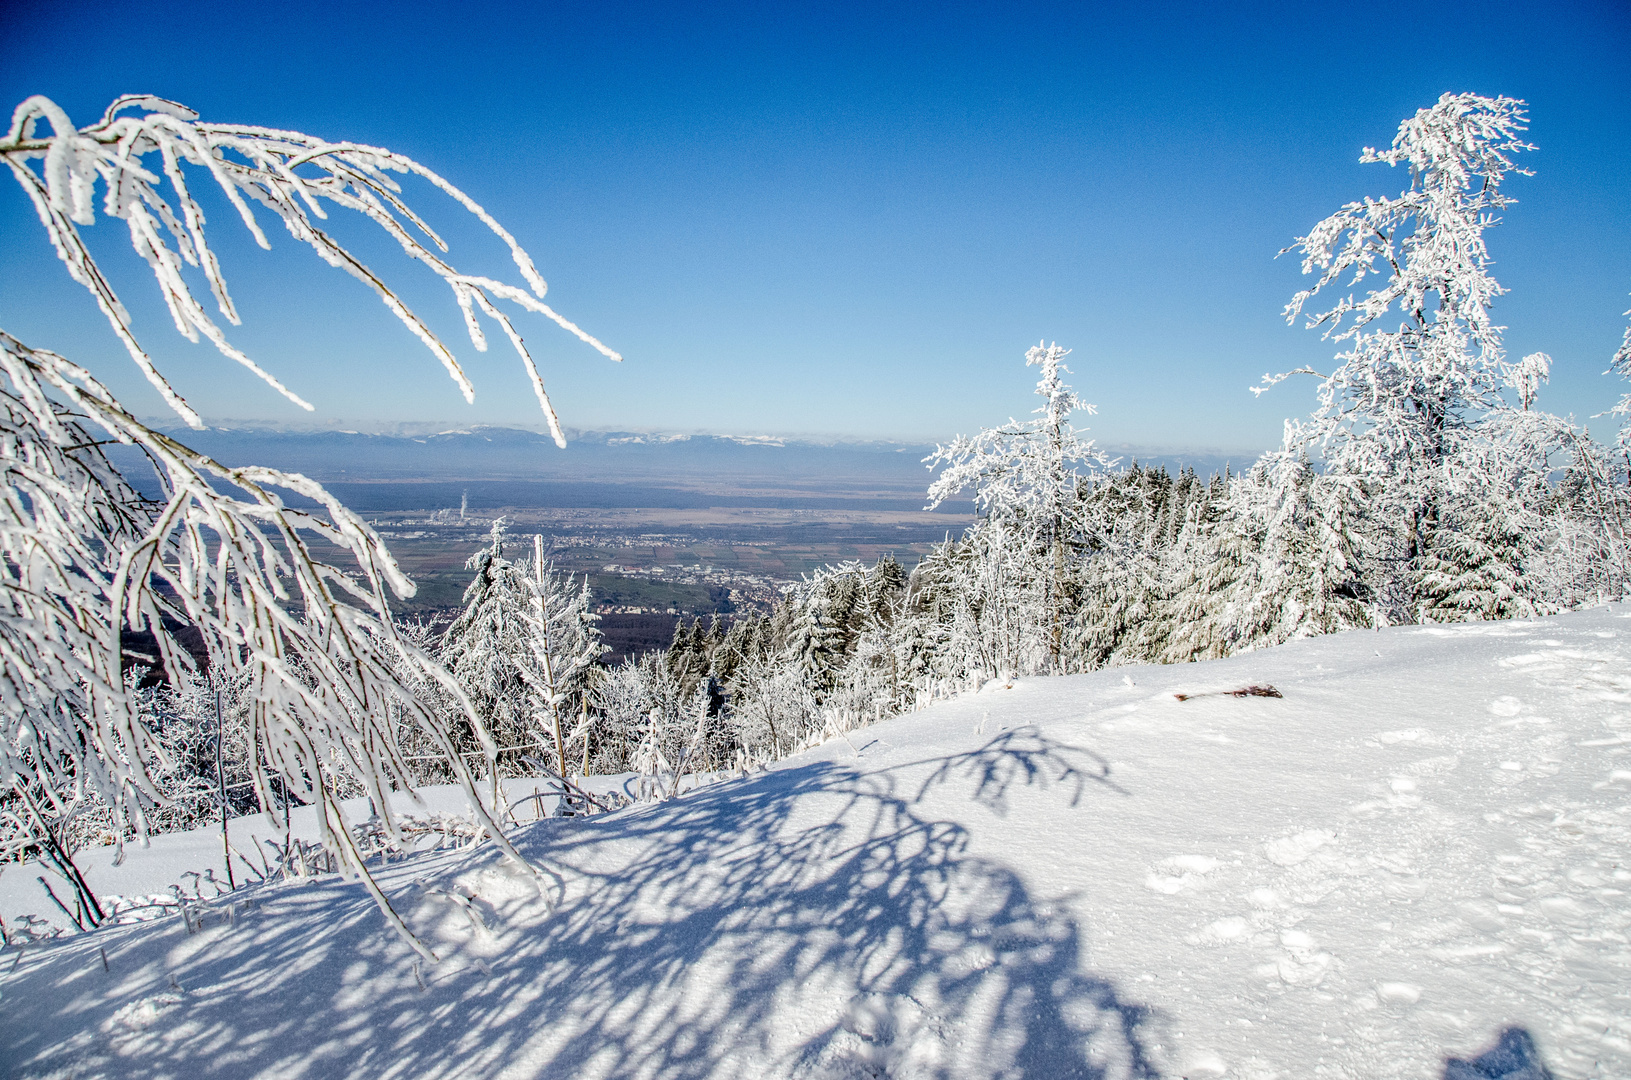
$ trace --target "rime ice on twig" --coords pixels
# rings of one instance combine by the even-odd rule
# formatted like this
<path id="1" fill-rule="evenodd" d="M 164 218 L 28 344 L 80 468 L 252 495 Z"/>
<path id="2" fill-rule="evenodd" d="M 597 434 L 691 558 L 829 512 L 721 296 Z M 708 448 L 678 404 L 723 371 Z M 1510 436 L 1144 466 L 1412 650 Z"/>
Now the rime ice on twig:
<path id="1" fill-rule="evenodd" d="M 518 353 L 556 443 L 565 446 L 564 435 L 535 363 L 511 320 L 494 302 L 501 299 L 547 317 L 614 361 L 622 357 L 542 302 L 548 287 L 517 240 L 471 198 L 427 167 L 390 150 L 353 143 L 331 143 L 301 133 L 254 126 L 206 123 L 184 106 L 148 94 L 117 98 L 99 122 L 77 130 L 59 105 L 38 95 L 19 104 L 0 153 L 29 197 L 70 275 L 90 291 L 129 354 L 169 406 L 191 427 L 202 428 L 202 420 L 168 381 L 136 338 L 128 313 L 88 251 L 77 228 L 96 222 L 95 186 L 104 184 L 103 214 L 126 221 L 132 245 L 153 271 L 178 332 L 195 342 L 202 336 L 302 409 L 313 407 L 231 344 L 186 283 L 184 265 L 202 270 L 221 316 L 233 326 L 241 322 L 218 261 L 206 239 L 203 214 L 181 165 L 204 168 L 260 247 L 271 248 L 249 204 L 258 203 L 278 216 L 291 236 L 309 245 L 323 260 L 361 280 L 436 355 L 469 402 L 475 390 L 452 352 L 379 276 L 316 224 L 327 217 L 323 203 L 356 212 L 372 221 L 449 285 L 476 350 L 488 347 L 475 310 L 497 322 Z M 408 204 L 392 174 L 416 175 L 450 196 L 506 244 L 527 288 L 459 272 L 441 257 L 448 246 Z M 52 129 L 48 136 L 37 132 L 42 120 Z M 173 207 L 162 191 L 167 179 Z"/>
<path id="2" fill-rule="evenodd" d="M 113 811 L 115 839 L 148 833 L 148 810 L 164 801 L 147 768 L 162 752 L 124 681 L 124 629 L 152 632 L 166 672 L 192 672 L 196 663 L 171 634 L 177 624 L 198 629 L 212 670 L 248 683 L 254 790 L 268 812 L 284 813 L 290 792 L 316 807 L 321 838 L 334 868 L 357 874 L 389 920 L 425 959 L 435 958 L 407 929 L 370 875 L 340 806 L 341 779 L 362 784 L 393 842 L 401 832 L 387 793 L 412 787 L 396 720 L 420 728 L 466 790 L 481 828 L 518 862 L 453 746 L 452 726 L 466 725 L 492 768 L 494 745 L 457 683 L 430 657 L 396 634 L 387 595 L 412 596 L 413 588 L 371 527 L 305 476 L 256 467 L 227 468 L 135 419 L 87 370 L 0 333 L 0 462 L 8 481 L 0 507 L 0 785 L 38 801 L 45 817 L 60 825 L 92 797 Z M 260 246 L 270 246 L 249 204 L 257 201 L 327 262 L 363 280 L 436 354 L 469 400 L 474 390 L 451 353 L 381 279 L 317 226 L 327 204 L 363 214 L 448 283 L 478 350 L 486 347 L 475 309 L 498 322 L 520 354 L 557 444 L 565 440 L 536 368 L 498 299 L 547 316 L 613 359 L 619 357 L 541 302 L 547 288 L 524 250 L 480 206 L 431 170 L 390 151 L 266 128 L 203 123 L 190 109 L 156 97 L 118 98 L 98 123 L 77 130 L 58 106 L 42 96 L 23 101 L 0 150 L 72 277 L 90 291 L 128 353 L 173 410 L 194 428 L 203 425 L 137 341 L 129 316 L 78 232 L 96 221 L 98 183 L 103 215 L 125 221 L 133 247 L 150 265 L 178 331 L 193 341 L 203 337 L 303 408 L 311 406 L 230 344 L 186 282 L 185 267 L 201 270 L 225 322 L 239 321 L 183 164 L 205 170 Z M 460 203 L 505 243 L 528 288 L 459 273 L 439 256 L 447 246 L 405 202 L 393 173 L 419 176 Z M 142 499 L 98 449 L 109 441 L 136 447 L 150 460 L 161 490 L 157 502 Z M 314 533 L 356 561 L 351 571 L 317 561 L 306 538 Z M 29 837 L 8 806 L 0 815 L 0 849 Z M 415 691 L 429 684 L 453 705 L 451 719 L 425 704 Z M 290 510 L 282 492 L 317 503 L 318 513 Z"/>

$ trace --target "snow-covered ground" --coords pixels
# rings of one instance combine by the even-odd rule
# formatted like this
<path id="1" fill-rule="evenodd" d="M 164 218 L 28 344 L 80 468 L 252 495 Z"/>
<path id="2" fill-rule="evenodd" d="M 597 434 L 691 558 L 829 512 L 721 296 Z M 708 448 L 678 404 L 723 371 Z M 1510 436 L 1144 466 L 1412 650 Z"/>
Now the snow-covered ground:
<path id="1" fill-rule="evenodd" d="M 132 843 L 119 863 L 112 848 L 80 851 L 74 860 L 94 893 L 118 907 L 144 899 L 178 899 L 172 886 L 178 886 L 182 897 L 214 898 L 231 883 L 249 885 L 276 867 L 279 848 L 291 837 L 316 846 L 321 838 L 315 807 L 295 807 L 290 814 L 288 835 L 261 814 L 232 818 L 228 824 L 234 874 L 229 880 L 219 824 L 193 831 L 152 836 L 144 848 Z M 11 933 L 27 936 L 60 933 L 72 926 L 37 881 L 43 875 L 61 900 L 72 906 L 71 886 L 53 873 L 35 865 L 0 864 L 0 918 Z M 469 825 L 469 807 L 463 788 L 453 785 L 419 788 L 417 803 L 404 793 L 390 796 L 398 813 L 424 819 L 463 818 L 459 825 Z M 557 801 L 547 781 L 530 778 L 507 778 L 502 780 L 510 816 L 521 822 L 552 814 Z M 589 777 L 584 786 L 594 793 L 621 791 L 632 774 L 613 777 Z M 369 816 L 368 799 L 360 798 L 342 804 L 350 822 L 360 822 Z M 686 791 L 703 781 L 687 775 L 680 782 Z M 155 914 L 137 909 L 129 917 L 134 920 Z M 478 781 L 480 793 L 487 797 L 487 781 Z"/>
<path id="2" fill-rule="evenodd" d="M 335 881 L 250 888 L 211 904 L 197 934 L 174 918 L 41 944 L 0 966 L 0 1064 L 17 1077 L 1169 1077 L 1540 1078 L 1536 1056 L 1558 1077 L 1631 1077 L 1631 610 L 1617 606 L 1548 620 L 1349 633 L 1198 666 L 1124 669 L 996 687 L 855 733 L 762 774 L 594 820 L 544 820 L 518 829 L 520 848 L 558 876 L 547 901 L 487 847 L 419 856 L 381 872 L 386 890 L 443 959 L 421 966 L 358 886 Z M 1174 698 L 1269 683 L 1285 696 Z M 133 850 L 124 867 L 96 871 L 103 888 L 153 855 Z"/>

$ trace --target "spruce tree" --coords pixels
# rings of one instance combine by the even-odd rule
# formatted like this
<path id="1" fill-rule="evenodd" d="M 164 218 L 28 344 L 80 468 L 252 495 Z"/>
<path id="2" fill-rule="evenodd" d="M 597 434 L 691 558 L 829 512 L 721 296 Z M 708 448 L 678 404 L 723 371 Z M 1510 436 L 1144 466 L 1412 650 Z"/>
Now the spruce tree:
<path id="1" fill-rule="evenodd" d="M 527 684 L 514 659 L 526 649 L 526 608 L 530 595 L 522 571 L 505 556 L 505 521 L 500 517 L 491 527 L 488 545 L 467 559 L 465 568 L 475 573 L 463 596 L 464 609 L 442 635 L 440 659 L 466 693 L 476 713 L 502 748 L 527 742 L 532 720 Z M 474 737 L 466 732 L 461 749 L 473 749 Z"/>

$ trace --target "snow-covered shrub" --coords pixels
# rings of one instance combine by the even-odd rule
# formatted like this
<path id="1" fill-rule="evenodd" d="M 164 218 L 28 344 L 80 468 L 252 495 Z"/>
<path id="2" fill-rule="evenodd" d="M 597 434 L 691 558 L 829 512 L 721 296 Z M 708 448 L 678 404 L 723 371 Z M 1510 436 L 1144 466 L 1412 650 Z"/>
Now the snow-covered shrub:
<path id="1" fill-rule="evenodd" d="M 667 761 L 677 761 L 689 733 L 683 715 L 684 696 L 679 681 L 669 668 L 664 653 L 651 652 L 628 660 L 603 674 L 590 691 L 595 717 L 591 756 L 591 773 L 606 774 L 635 770 L 634 753 L 641 744 L 649 742 L 663 753 Z"/>
<path id="2" fill-rule="evenodd" d="M 730 722 L 747 762 L 754 764 L 767 763 L 804 747 L 819 723 L 819 703 L 802 669 L 794 663 L 784 661 L 756 660 L 738 672 L 731 703 Z"/>

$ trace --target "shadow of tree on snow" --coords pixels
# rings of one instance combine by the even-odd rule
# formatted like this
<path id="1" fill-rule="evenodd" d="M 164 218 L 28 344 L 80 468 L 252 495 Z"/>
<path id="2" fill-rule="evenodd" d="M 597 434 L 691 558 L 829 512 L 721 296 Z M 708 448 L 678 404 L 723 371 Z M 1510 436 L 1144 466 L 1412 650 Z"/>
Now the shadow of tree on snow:
<path id="1" fill-rule="evenodd" d="M 528 925 L 502 900 L 476 912 L 494 931 L 449 932 L 437 946 L 445 961 L 415 977 L 408 954 L 353 885 L 262 888 L 260 911 L 202 934 L 120 928 L 93 937 L 107 947 L 114 974 L 103 974 L 90 938 L 40 972 L 66 971 L 35 1008 L 69 1010 L 61 1022 L 94 1031 L 48 1055 L 121 1076 L 190 1075 L 621 1077 L 1158 1077 L 1162 1020 L 1086 969 L 1080 928 L 1066 913 L 1032 896 L 1012 868 L 971 853 L 967 829 L 924 812 L 925 798 L 945 807 L 964 799 L 1002 814 L 1017 791 L 1078 804 L 1089 787 L 1115 793 L 1104 760 L 1023 729 L 1003 733 L 977 751 L 880 770 L 820 761 L 704 789 L 673 802 L 586 821 L 541 821 L 518 834 L 526 854 L 563 871 L 569 884 L 554 914 Z M 161 995 L 172 972 L 187 989 L 148 1025 L 100 1016 L 89 994 L 102 980 L 122 978 L 121 1000 Z M 402 904 L 471 870 L 471 858 L 440 855 L 396 866 L 384 876 Z"/>
<path id="2" fill-rule="evenodd" d="M 1544 1063 L 1532 1035 L 1525 1028 L 1513 1026 L 1502 1030 L 1493 1046 L 1474 1059 L 1450 1058 L 1446 1062 L 1442 1080 L 1553 1080 L 1553 1075 Z"/>

